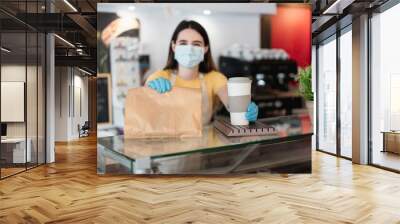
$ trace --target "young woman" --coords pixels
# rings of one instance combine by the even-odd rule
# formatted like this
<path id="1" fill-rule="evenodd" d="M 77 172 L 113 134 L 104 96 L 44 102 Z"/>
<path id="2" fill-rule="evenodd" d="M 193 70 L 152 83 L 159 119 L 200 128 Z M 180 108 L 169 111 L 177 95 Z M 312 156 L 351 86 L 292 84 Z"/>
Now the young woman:
<path id="1" fill-rule="evenodd" d="M 209 123 L 211 119 L 219 100 L 224 104 L 228 111 L 227 78 L 222 74 L 218 72 L 212 58 L 209 39 L 206 30 L 198 23 L 194 21 L 182 21 L 177 27 L 174 32 L 170 44 L 168 58 L 165 68 L 162 70 L 150 75 L 146 81 L 146 85 L 151 88 L 162 94 L 171 90 L 173 86 L 191 88 L 200 88 L 202 92 L 202 110 L 203 123 Z M 250 121 L 256 121 L 258 113 L 258 106 L 253 102 L 249 104 L 246 117 Z"/>

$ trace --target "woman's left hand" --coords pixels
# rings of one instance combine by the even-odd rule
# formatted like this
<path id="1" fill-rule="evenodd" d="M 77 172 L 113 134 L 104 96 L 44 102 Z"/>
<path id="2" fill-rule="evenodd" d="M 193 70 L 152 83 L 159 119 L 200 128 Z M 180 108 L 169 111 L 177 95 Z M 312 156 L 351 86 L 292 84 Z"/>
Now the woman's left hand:
<path id="1" fill-rule="evenodd" d="M 245 115 L 247 120 L 252 122 L 257 120 L 258 112 L 258 106 L 253 102 L 251 102 L 248 106 L 247 111 Z"/>

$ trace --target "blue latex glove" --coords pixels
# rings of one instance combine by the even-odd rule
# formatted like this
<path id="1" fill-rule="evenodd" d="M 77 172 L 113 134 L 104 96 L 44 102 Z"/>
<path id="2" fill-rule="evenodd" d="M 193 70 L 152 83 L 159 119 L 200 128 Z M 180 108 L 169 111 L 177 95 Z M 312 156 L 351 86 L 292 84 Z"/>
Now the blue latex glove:
<path id="1" fill-rule="evenodd" d="M 171 82 L 167 79 L 163 78 L 158 78 L 153 80 L 148 83 L 148 87 L 149 87 L 155 90 L 159 93 L 164 93 L 170 91 L 172 88 Z"/>
<path id="2" fill-rule="evenodd" d="M 258 106 L 253 102 L 251 102 L 248 106 L 247 111 L 245 115 L 247 120 L 251 122 L 253 122 L 257 120 L 258 112 Z"/>

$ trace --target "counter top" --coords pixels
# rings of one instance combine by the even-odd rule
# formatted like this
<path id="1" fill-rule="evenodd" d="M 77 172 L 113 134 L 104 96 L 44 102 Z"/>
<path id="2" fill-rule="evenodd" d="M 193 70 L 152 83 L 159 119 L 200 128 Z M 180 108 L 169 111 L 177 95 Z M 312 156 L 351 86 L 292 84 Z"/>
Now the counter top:
<path id="1" fill-rule="evenodd" d="M 201 138 L 169 138 L 147 139 L 125 139 L 123 135 L 117 136 L 98 138 L 98 146 L 105 150 L 110 151 L 131 160 L 146 158 L 152 159 L 180 155 L 196 153 L 205 153 L 210 151 L 221 151 L 234 149 L 253 144 L 266 143 L 276 143 L 295 140 L 303 137 L 312 135 L 312 126 L 308 115 L 298 115 L 294 116 L 288 116 L 263 119 L 256 121 L 274 127 L 277 133 L 261 136 L 227 137 L 211 125 L 204 127 Z"/>

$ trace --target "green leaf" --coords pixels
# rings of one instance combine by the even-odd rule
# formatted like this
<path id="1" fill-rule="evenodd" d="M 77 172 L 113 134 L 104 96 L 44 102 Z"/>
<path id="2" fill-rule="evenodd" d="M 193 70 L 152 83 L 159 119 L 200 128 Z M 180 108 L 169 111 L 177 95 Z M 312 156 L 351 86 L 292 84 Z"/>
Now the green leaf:
<path id="1" fill-rule="evenodd" d="M 308 67 L 302 68 L 299 71 L 299 73 L 297 79 L 299 83 L 299 88 L 300 94 L 306 99 L 304 100 L 313 101 L 312 82 L 312 73 L 311 66 L 306 66 Z"/>

